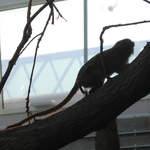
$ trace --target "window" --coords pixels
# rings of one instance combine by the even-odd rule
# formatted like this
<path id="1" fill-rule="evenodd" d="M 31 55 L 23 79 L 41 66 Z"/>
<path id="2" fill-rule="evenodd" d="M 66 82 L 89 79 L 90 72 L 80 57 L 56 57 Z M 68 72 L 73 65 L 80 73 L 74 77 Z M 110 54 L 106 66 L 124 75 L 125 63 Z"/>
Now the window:
<path id="1" fill-rule="evenodd" d="M 94 0 L 96 1 L 89 0 L 88 7 L 89 8 L 88 15 L 88 40 L 89 48 L 97 47 L 97 51 L 94 52 L 99 52 L 99 42 L 100 44 L 99 37 L 103 27 L 109 25 L 116 24 L 133 22 L 136 21 L 149 20 L 149 13 L 150 6 L 146 3 L 142 1 L 132 0 L 133 1 L 127 0 L 104 0 L 98 1 L 100 0 Z M 140 24 L 142 25 L 124 27 L 112 28 L 106 31 L 103 37 L 104 39 L 104 46 L 110 46 L 114 44 L 117 41 L 124 38 L 129 38 L 138 43 L 139 41 L 143 41 L 142 44 L 136 44 L 136 53 L 134 54 L 134 58 L 139 52 L 139 48 L 141 49 L 145 43 L 145 41 L 149 40 L 150 39 L 148 31 L 149 29 L 150 24 L 148 23 L 146 24 Z M 89 56 L 90 54 L 92 50 L 89 50 Z M 138 45 L 138 50 L 137 48 Z"/>
<path id="2" fill-rule="evenodd" d="M 56 5 L 67 21 L 66 21 L 61 18 L 57 19 L 57 13 L 55 13 L 55 25 L 49 24 L 48 28 L 39 48 L 37 62 L 33 79 L 33 82 L 31 90 L 31 96 L 36 96 L 48 94 L 56 94 L 65 92 L 70 90 L 73 85 L 78 71 L 80 67 L 83 63 L 83 1 L 79 0 L 72 0 L 68 1 L 64 1 L 56 3 Z M 2 55 L 3 73 L 4 73 L 7 67 L 9 61 L 12 56 L 22 37 L 22 33 L 26 22 L 26 14 L 27 8 L 22 8 L 1 12 L 0 14 L 1 24 L 0 22 L 1 48 Z M 21 97 L 25 99 L 27 95 L 27 92 L 30 76 L 33 60 L 34 53 L 37 40 L 34 40 L 31 44 L 21 56 L 18 61 L 14 67 L 8 80 L 4 88 L 4 96 L 5 102 L 9 102 Z M 34 20 L 32 24 L 33 32 L 33 37 L 42 31 L 49 13 L 49 8 L 47 8 Z M 41 5 L 32 7 L 32 12 L 35 12 Z"/>

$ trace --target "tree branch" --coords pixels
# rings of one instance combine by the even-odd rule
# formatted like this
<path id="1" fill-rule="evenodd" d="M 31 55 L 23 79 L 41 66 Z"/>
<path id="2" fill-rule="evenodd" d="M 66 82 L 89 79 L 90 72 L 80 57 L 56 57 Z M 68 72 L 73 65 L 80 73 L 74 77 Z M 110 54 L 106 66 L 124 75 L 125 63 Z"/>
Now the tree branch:
<path id="1" fill-rule="evenodd" d="M 54 6 L 51 6 L 51 10 L 45 25 L 43 30 L 40 35 L 40 38 L 38 40 L 35 51 L 33 63 L 31 74 L 30 79 L 28 90 L 26 101 L 26 110 L 28 118 L 30 115 L 29 103 L 30 95 L 31 88 L 33 76 L 36 63 L 37 54 L 39 47 L 41 41 L 43 37 L 48 25 L 51 18 L 52 18 L 53 21 L 54 16 L 53 7 Z M 52 21 L 52 25 L 54 22 Z"/>
<path id="2" fill-rule="evenodd" d="M 32 41 L 41 35 L 41 33 L 38 34 L 31 39 L 25 46 L 22 50 L 19 55 L 21 55 L 31 43 Z"/>

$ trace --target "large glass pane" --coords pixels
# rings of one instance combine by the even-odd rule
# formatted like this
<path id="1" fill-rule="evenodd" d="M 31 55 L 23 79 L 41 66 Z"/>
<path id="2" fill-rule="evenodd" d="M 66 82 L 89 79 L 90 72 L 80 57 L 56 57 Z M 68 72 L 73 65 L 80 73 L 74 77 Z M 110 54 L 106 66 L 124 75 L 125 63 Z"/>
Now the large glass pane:
<path id="1" fill-rule="evenodd" d="M 94 55 L 100 51 L 99 45 L 100 45 L 99 37 L 103 27 L 106 26 L 116 24 L 124 23 L 128 23 L 138 21 L 149 20 L 150 18 L 149 12 L 150 10 L 150 5 L 144 1 L 134 0 L 88 0 L 88 12 L 89 16 L 88 21 L 88 32 L 89 38 L 88 36 L 89 52 L 89 58 Z M 150 41 L 150 33 L 149 31 L 150 23 L 146 23 L 148 24 L 143 24 L 131 26 L 112 28 L 106 31 L 103 37 L 104 41 L 104 49 L 105 49 L 111 46 L 117 41 L 125 38 L 129 38 L 135 42 L 135 50 L 130 60 L 131 61 L 135 58 L 144 47 L 147 41 Z M 120 116 L 121 118 L 125 117 L 129 118 L 134 119 L 135 116 L 136 120 L 138 117 L 145 118 L 149 117 L 149 110 L 147 109 L 149 106 L 149 95 L 143 100 L 141 100 L 127 110 Z M 133 130 L 137 130 L 134 123 L 134 125 L 131 125 Z"/>
<path id="2" fill-rule="evenodd" d="M 34 96 L 38 95 L 60 93 L 65 92 L 70 90 L 73 85 L 78 71 L 80 67 L 83 62 L 83 1 L 79 0 L 71 0 L 67 1 L 57 2 L 56 5 L 64 17 L 67 21 L 59 17 L 55 11 L 55 24 L 53 25 L 50 24 L 42 41 L 39 48 L 37 62 L 34 74 L 32 87 L 31 90 L 31 95 Z M 22 34 L 26 21 L 26 14 L 27 8 L 23 8 L 19 9 L 2 12 L 0 14 L 0 25 L 2 58 L 3 68 L 3 74 L 7 67 L 9 61 L 15 51 L 17 46 L 22 38 Z M 9 99 L 21 97 L 26 97 L 27 93 L 32 65 L 37 39 L 29 45 L 29 46 L 24 53 L 20 56 L 19 60 L 14 67 L 4 89 L 4 98 L 8 100 Z M 45 9 L 32 23 L 33 33 L 32 38 L 36 35 L 41 32 L 44 26 L 50 10 L 49 8 Z M 31 11 L 34 12 L 41 6 L 34 6 Z"/>
<path id="3" fill-rule="evenodd" d="M 89 36 L 89 48 L 94 48 L 96 53 L 100 52 L 99 51 L 99 43 L 100 45 L 99 37 L 103 27 L 108 25 L 124 23 L 135 22 L 134 21 L 149 20 L 149 12 L 150 8 L 148 4 L 143 1 L 133 0 L 93 0 L 89 0 L 89 5 L 88 3 L 89 9 L 89 19 L 88 24 L 89 28 L 88 32 Z M 137 55 L 145 43 L 146 41 L 150 39 L 149 32 L 148 33 L 150 24 L 148 22 L 147 24 L 143 24 L 141 25 L 124 27 L 112 28 L 106 31 L 103 37 L 104 39 L 104 46 L 110 46 L 114 44 L 115 42 L 124 38 L 129 38 L 136 42 L 136 50 L 134 54 L 134 58 Z M 89 54 L 93 53 L 93 50 L 89 50 Z"/>

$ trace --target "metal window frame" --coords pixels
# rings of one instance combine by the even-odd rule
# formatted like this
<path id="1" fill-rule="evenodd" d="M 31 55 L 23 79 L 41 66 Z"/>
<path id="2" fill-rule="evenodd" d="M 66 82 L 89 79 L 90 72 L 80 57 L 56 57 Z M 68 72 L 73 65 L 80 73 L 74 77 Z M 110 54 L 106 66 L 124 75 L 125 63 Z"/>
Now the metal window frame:
<path id="1" fill-rule="evenodd" d="M 83 7 L 84 13 L 83 11 L 84 21 L 84 63 L 86 63 L 88 59 L 88 0 L 84 0 L 83 2 L 85 3 L 83 5 L 84 9 Z"/>
<path id="2" fill-rule="evenodd" d="M 2 59 L 1 59 L 1 38 L 0 38 L 0 82 L 2 78 Z M 4 98 L 3 98 L 3 89 L 2 92 L 0 93 L 0 108 L 4 109 Z M 1 36 L 0 36 L 1 37 Z"/>

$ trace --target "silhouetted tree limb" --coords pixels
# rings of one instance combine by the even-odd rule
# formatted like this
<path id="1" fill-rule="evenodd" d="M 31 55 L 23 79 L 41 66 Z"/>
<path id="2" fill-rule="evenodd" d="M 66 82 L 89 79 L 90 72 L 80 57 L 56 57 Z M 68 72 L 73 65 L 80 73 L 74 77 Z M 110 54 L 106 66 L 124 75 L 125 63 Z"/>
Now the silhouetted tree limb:
<path id="1" fill-rule="evenodd" d="M 52 17 L 52 24 L 54 24 L 54 13 L 53 4 L 51 4 L 50 7 L 51 11 L 50 9 L 50 13 L 44 27 L 42 32 L 41 32 L 40 36 L 36 45 L 34 57 L 33 62 L 31 73 L 30 77 L 30 81 L 29 83 L 27 95 L 26 100 L 26 112 L 28 117 L 29 117 L 31 113 L 30 110 L 29 104 L 30 98 L 31 87 L 33 78 L 34 71 L 36 63 L 37 56 L 39 47 L 40 46 L 40 42 L 41 42 L 44 35 L 48 26 L 49 22 L 51 19 Z"/>
<path id="2" fill-rule="evenodd" d="M 56 150 L 63 146 L 84 136 L 91 132 L 96 131 L 105 127 L 110 121 L 114 119 L 122 112 L 141 98 L 147 95 L 150 91 L 150 43 L 148 43 L 144 50 L 129 66 L 126 70 L 119 75 L 115 77 L 94 93 L 82 99 L 78 102 L 72 106 L 63 111 L 56 114 L 48 118 L 41 121 L 37 121 L 30 125 L 23 127 L 17 128 L 13 130 L 8 130 L 0 132 L 0 144 L 1 150 L 38 150 L 49 149 Z"/>
<path id="3" fill-rule="evenodd" d="M 34 72 L 35 68 L 36 62 L 38 51 L 40 45 L 40 41 L 41 42 L 43 38 L 47 28 L 50 21 L 51 19 L 51 23 L 54 24 L 54 10 L 56 10 L 56 11 L 61 18 L 62 16 L 63 20 L 64 18 L 61 13 L 60 13 L 58 9 L 51 1 L 47 0 L 47 4 L 48 3 L 50 8 L 50 12 L 48 18 L 42 31 L 39 35 L 40 36 L 38 40 L 36 45 L 34 57 L 33 62 L 31 73 L 30 78 L 28 89 L 26 100 L 26 111 L 28 118 L 31 114 L 32 115 L 30 111 L 29 103 L 30 101 L 30 96 L 31 88 L 33 77 Z M 29 12 L 27 16 L 28 20 L 30 20 L 29 14 L 30 14 Z M 31 8 L 30 9 L 31 3 L 28 8 L 29 11 Z M 23 49 L 21 52 L 22 54 Z M 31 2 L 32 4 L 32 1 L 30 0 Z M 30 124 L 30 121 L 29 122 Z"/>

